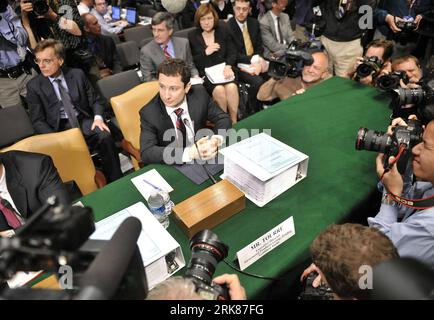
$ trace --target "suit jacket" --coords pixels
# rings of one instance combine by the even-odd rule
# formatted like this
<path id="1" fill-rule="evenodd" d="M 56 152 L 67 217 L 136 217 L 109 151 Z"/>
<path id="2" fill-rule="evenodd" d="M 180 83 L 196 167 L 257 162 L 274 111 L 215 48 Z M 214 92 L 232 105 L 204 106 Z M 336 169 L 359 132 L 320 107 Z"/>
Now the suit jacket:
<path id="1" fill-rule="evenodd" d="M 62 103 L 57 97 L 52 84 L 49 79 L 40 74 L 27 82 L 27 95 L 26 99 L 29 107 L 31 121 L 37 133 L 48 133 L 57 132 L 59 128 L 60 116 L 60 110 Z M 90 83 L 81 69 L 74 69 L 64 67 L 63 72 L 68 88 L 72 103 L 78 111 L 79 115 L 83 117 L 92 118 L 96 115 L 102 116 L 104 108 L 97 93 L 95 92 Z"/>
<path id="2" fill-rule="evenodd" d="M 204 69 L 224 62 L 232 67 L 236 67 L 237 53 L 228 30 L 224 23 L 220 23 L 215 30 L 215 42 L 220 44 L 220 49 L 212 54 L 208 56 L 205 54 L 206 46 L 205 42 L 202 36 L 202 31 L 199 27 L 191 31 L 188 36 L 193 56 L 193 60 L 199 72 L 200 76 L 205 76 L 205 72 Z"/>
<path id="3" fill-rule="evenodd" d="M 8 190 L 20 214 L 26 219 L 36 212 L 45 203 L 47 198 L 55 194 L 61 203 L 70 204 L 69 196 L 50 157 L 42 154 L 19 151 L 8 151 L 10 152 L 0 153 L 0 161 L 4 166 L 6 174 L 6 182 Z M 3 215 L 0 215 L 0 231 L 10 229 Z"/>
<path id="4" fill-rule="evenodd" d="M 141 128 L 140 145 L 142 161 L 146 164 L 153 163 L 164 163 L 163 155 L 166 146 L 175 142 L 175 136 L 168 142 L 163 138 L 166 131 L 174 128 L 172 121 L 166 110 L 165 106 L 158 94 L 157 96 L 140 110 Z M 209 120 L 215 124 L 214 133 L 221 129 L 228 129 L 232 126 L 228 115 L 222 111 L 210 97 L 203 86 L 195 85 L 190 90 L 186 97 L 187 101 L 189 114 L 194 125 L 195 132 L 206 127 L 206 121 Z M 182 148 L 175 149 L 175 160 L 177 164 L 182 164 Z"/>
<path id="5" fill-rule="evenodd" d="M 96 48 L 97 52 L 92 54 L 99 56 L 103 61 L 107 68 L 111 69 L 114 74 L 118 73 L 122 71 L 122 67 L 120 59 L 117 51 L 116 46 L 112 38 L 105 35 L 101 35 L 96 38 Z"/>
<path id="6" fill-rule="evenodd" d="M 280 21 L 279 23 L 283 39 L 286 41 L 286 44 L 282 44 L 277 41 L 277 37 L 274 22 L 271 11 L 269 11 L 259 19 L 262 41 L 264 45 L 264 57 L 269 58 L 271 53 L 272 53 L 278 56 L 283 56 L 287 49 L 289 44 L 294 40 L 293 31 L 290 24 L 290 20 L 288 15 L 284 13 L 280 13 Z"/>
<path id="7" fill-rule="evenodd" d="M 157 79 L 157 70 L 159 65 L 166 59 L 163 51 L 159 44 L 158 44 L 153 40 L 144 46 L 140 51 L 140 66 L 142 73 L 142 80 L 145 82 L 155 80 Z M 188 40 L 184 38 L 172 37 L 172 41 L 175 54 L 175 57 L 183 60 L 187 62 L 191 69 L 191 73 L 192 77 L 199 74 L 194 64 Z"/>
<path id="8" fill-rule="evenodd" d="M 237 63 L 243 63 L 250 64 L 250 62 L 252 55 L 247 56 L 244 41 L 243 34 L 234 16 L 229 20 L 227 24 L 231 34 L 233 43 L 235 46 L 237 53 Z M 247 26 L 250 37 L 253 47 L 254 51 L 253 55 L 258 55 L 262 56 L 263 52 L 262 39 L 261 39 L 259 22 L 255 18 L 247 17 Z"/>

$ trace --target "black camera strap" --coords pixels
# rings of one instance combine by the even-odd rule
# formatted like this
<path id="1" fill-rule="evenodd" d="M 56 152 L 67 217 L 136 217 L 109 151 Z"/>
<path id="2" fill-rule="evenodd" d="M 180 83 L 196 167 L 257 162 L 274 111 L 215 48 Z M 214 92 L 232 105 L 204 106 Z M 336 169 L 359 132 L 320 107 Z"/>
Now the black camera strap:
<path id="1" fill-rule="evenodd" d="M 397 196 L 389 192 L 387 193 L 392 197 L 394 201 L 400 204 L 413 209 L 422 210 L 428 209 L 434 207 L 434 195 L 429 197 L 418 199 L 411 199 Z"/>

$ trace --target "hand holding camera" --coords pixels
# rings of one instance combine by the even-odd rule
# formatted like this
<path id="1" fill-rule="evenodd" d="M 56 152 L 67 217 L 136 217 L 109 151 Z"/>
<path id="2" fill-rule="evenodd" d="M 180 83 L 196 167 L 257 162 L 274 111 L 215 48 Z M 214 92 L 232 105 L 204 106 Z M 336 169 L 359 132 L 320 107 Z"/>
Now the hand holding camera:
<path id="1" fill-rule="evenodd" d="M 242 287 L 239 279 L 237 275 L 233 274 L 224 274 L 222 275 L 217 277 L 213 279 L 213 282 L 222 286 L 226 286 L 229 290 L 229 295 L 232 301 L 233 300 L 246 300 L 246 293 L 244 287 Z"/>

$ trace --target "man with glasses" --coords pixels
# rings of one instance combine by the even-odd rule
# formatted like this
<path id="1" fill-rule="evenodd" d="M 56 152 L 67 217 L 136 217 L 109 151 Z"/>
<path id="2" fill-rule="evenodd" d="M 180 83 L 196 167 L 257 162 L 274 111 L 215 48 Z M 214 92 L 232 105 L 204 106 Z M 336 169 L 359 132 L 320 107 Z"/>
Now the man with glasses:
<path id="1" fill-rule="evenodd" d="M 98 150 L 101 156 L 103 170 L 109 182 L 116 180 L 122 176 L 119 157 L 109 129 L 103 119 L 103 105 L 82 70 L 63 67 L 64 61 L 64 54 L 63 45 L 58 41 L 50 39 L 39 42 L 35 49 L 36 63 L 40 66 L 41 74 L 32 79 L 27 85 L 27 102 L 29 106 L 30 117 L 36 132 L 41 134 L 46 133 L 57 132 L 76 127 L 80 127 L 90 150 Z"/>

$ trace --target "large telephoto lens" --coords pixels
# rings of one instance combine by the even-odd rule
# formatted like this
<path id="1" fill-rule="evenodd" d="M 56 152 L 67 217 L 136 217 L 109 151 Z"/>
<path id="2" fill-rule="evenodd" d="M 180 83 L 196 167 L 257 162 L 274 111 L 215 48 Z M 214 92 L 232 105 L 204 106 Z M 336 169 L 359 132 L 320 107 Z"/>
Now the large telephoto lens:
<path id="1" fill-rule="evenodd" d="M 417 104 L 422 102 L 424 98 L 425 94 L 423 89 L 422 88 L 414 89 L 408 89 L 398 88 L 398 89 L 394 91 L 396 92 L 398 96 L 398 100 L 400 105 L 413 104 Z"/>
<path id="2" fill-rule="evenodd" d="M 391 137 L 386 134 L 386 133 L 378 131 L 371 131 L 366 128 L 360 128 L 358 132 L 355 148 L 358 150 L 365 150 L 370 151 L 381 152 L 385 153 L 391 145 Z"/>

